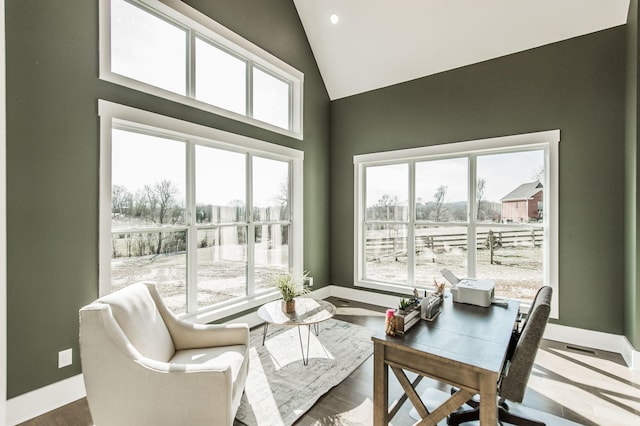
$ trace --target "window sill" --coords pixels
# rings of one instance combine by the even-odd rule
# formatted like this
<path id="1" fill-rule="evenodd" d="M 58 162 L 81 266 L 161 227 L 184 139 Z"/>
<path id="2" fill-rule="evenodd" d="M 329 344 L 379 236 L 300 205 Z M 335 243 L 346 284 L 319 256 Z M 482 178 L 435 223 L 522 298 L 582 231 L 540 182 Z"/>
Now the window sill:
<path id="1" fill-rule="evenodd" d="M 381 282 L 369 281 L 359 281 L 355 283 L 355 287 L 358 288 L 374 290 L 382 291 L 391 293 L 413 295 L 414 288 L 418 288 L 420 290 L 426 290 L 422 287 L 412 287 L 408 285 L 396 284 L 385 283 Z"/>
<path id="2" fill-rule="evenodd" d="M 199 324 L 206 324 L 214 322 L 224 318 L 257 308 L 262 305 L 269 302 L 281 298 L 280 294 L 277 290 L 261 293 L 258 295 L 235 299 L 231 301 L 221 304 L 203 308 L 193 313 L 179 315 L 180 319 Z"/>
<path id="3" fill-rule="evenodd" d="M 303 139 L 302 132 L 298 132 L 276 126 L 241 114 L 235 113 L 189 97 L 157 87 L 108 71 L 102 71 L 99 79 L 144 93 L 155 96 L 221 116 L 276 133 L 291 137 L 299 140 Z"/>

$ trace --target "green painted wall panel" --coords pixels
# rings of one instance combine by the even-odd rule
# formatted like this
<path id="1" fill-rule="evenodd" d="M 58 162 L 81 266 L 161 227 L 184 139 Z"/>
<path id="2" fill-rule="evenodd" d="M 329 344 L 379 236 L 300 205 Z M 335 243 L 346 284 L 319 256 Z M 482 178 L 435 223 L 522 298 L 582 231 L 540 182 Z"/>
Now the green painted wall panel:
<path id="1" fill-rule="evenodd" d="M 624 119 L 625 27 L 611 29 L 339 100 L 332 102 L 331 267 L 333 284 L 353 286 L 353 155 L 554 129 L 561 129 L 560 156 L 559 295 L 561 324 L 619 334 L 623 334 L 624 246 Z"/>
<path id="2" fill-rule="evenodd" d="M 102 81 L 98 80 L 98 0 L 43 1 L 39 0 L 6 0 L 7 81 L 8 368 L 8 398 L 13 397 L 80 373 L 78 338 L 78 309 L 98 296 L 98 228 L 99 140 L 98 99 L 104 99 L 298 149 L 304 150 L 304 215 L 305 227 L 305 268 L 312 272 L 317 286 L 327 285 L 329 278 L 329 99 L 293 3 L 287 0 L 251 1 L 184 1 L 305 73 L 304 120 L 305 140 L 301 141 Z M 57 352 L 67 348 L 74 349 L 73 366 L 57 369 Z"/>
<path id="3" fill-rule="evenodd" d="M 630 342 L 637 350 L 640 346 L 640 299 L 638 267 L 639 263 L 637 257 L 640 252 L 638 248 L 638 198 L 637 194 L 639 154 L 638 147 L 638 99 L 638 92 L 640 85 L 638 71 L 638 0 L 631 0 L 627 20 L 627 59 L 626 82 L 626 135 L 625 202 L 625 224 L 626 228 L 625 241 L 625 334 Z"/>

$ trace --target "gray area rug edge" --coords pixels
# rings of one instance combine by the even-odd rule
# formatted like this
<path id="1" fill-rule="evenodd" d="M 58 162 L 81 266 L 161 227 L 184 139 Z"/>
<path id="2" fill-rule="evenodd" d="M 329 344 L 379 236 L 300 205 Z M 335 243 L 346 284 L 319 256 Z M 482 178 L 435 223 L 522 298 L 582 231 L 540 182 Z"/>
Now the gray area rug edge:
<path id="1" fill-rule="evenodd" d="M 299 335 L 297 327 L 282 327 L 270 326 L 265 346 L 262 346 L 263 327 L 257 327 L 251 331 L 251 355 L 249 375 L 240 407 L 236 416 L 236 425 L 259 426 L 289 426 L 302 416 L 326 393 L 345 379 L 368 358 L 373 354 L 373 346 L 371 340 L 374 331 L 365 327 L 333 318 L 320 324 L 320 336 L 310 335 L 309 362 L 307 366 L 303 366 Z M 302 327 L 303 341 L 306 345 L 307 327 Z"/>

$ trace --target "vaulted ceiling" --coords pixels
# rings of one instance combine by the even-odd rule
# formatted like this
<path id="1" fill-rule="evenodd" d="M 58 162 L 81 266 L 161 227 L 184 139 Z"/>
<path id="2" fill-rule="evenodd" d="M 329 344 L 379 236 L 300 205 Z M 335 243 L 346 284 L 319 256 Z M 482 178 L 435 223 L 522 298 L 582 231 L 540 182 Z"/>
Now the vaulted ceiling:
<path id="1" fill-rule="evenodd" d="M 627 19 L 629 0 L 294 0 L 295 4 L 331 99 L 341 98 L 548 44 L 624 24 Z M 329 18 L 334 14 L 338 19 L 334 25 Z"/>

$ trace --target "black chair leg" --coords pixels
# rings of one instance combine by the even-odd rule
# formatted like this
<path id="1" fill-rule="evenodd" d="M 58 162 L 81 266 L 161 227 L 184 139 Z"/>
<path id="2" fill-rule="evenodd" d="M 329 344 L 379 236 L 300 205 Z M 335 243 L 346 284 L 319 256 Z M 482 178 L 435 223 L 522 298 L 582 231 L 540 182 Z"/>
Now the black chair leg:
<path id="1" fill-rule="evenodd" d="M 498 412 L 499 420 L 513 425 L 524 426 L 546 426 L 546 424 L 542 422 L 531 419 L 525 418 L 514 414 L 507 410 L 502 407 L 498 407 Z"/>
<path id="2" fill-rule="evenodd" d="M 498 408 L 498 417 L 500 421 L 508 424 L 520 426 L 546 426 L 546 424 L 542 422 L 522 417 L 512 413 L 500 405 Z M 479 420 L 479 408 L 475 408 L 470 410 L 463 410 L 455 412 L 449 415 L 447 419 L 447 424 L 450 426 L 457 426 L 466 422 L 475 421 Z"/>
<path id="3" fill-rule="evenodd" d="M 456 426 L 469 421 L 479 420 L 479 408 L 475 408 L 470 410 L 463 410 L 455 412 L 451 414 L 447 417 L 447 424 L 450 426 Z"/>
<path id="4" fill-rule="evenodd" d="M 478 401 L 472 397 L 472 398 L 464 403 L 475 409 L 479 407 L 479 401 Z M 452 387 L 449 394 L 454 395 L 459 389 L 455 387 Z"/>

